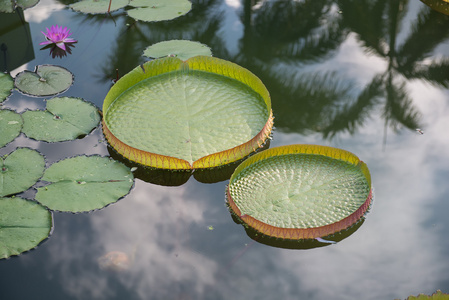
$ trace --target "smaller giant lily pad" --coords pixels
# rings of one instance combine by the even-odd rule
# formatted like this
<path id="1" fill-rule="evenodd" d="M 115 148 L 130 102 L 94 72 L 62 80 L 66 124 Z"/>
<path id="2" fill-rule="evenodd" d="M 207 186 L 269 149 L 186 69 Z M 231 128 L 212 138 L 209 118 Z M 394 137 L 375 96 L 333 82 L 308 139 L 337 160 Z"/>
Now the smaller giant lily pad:
<path id="1" fill-rule="evenodd" d="M 37 246 L 50 235 L 52 228 L 52 214 L 44 207 L 35 202 L 18 197 L 12 198 L 0 198 L 0 260 L 35 248 Z"/>
<path id="2" fill-rule="evenodd" d="M 227 192 L 228 203 L 233 213 L 250 227 L 268 236 L 292 240 L 320 238 L 343 230 L 354 224 L 361 218 L 368 208 L 372 199 L 370 174 L 366 165 L 358 157 L 351 153 L 343 150 L 330 147 L 310 145 L 294 145 L 273 148 L 263 151 L 251 157 L 239 165 L 231 177 Z"/>
<path id="3" fill-rule="evenodd" d="M 42 175 L 45 168 L 45 158 L 38 152 L 28 148 L 19 148 L 5 157 L 6 158 L 0 158 L 0 197 L 14 194 L 22 192 L 33 186 Z"/>
<path id="4" fill-rule="evenodd" d="M 14 84 L 13 79 L 9 74 L 1 73 L 0 74 L 0 103 L 4 101 L 10 95 L 13 88 L 14 88 Z"/>
<path id="5" fill-rule="evenodd" d="M 22 128 L 23 122 L 21 115 L 13 111 L 9 110 L 2 109 L 0 112 L 0 127 L 1 131 L 0 140 L 0 147 L 4 146 L 15 139 L 20 133 Z"/>
<path id="6" fill-rule="evenodd" d="M 28 95 L 42 97 L 55 95 L 65 91 L 73 84 L 73 74 L 66 69 L 59 66 L 49 65 L 38 65 L 34 72 L 26 70 L 16 75 L 15 80 L 15 87 L 23 93 Z"/>
<path id="7" fill-rule="evenodd" d="M 109 0 L 82 0 L 84 1 L 77 2 L 69 5 L 69 7 L 76 11 L 89 14 L 100 14 L 114 11 L 122 8 L 128 5 L 129 0 L 113 0 L 112 2 Z"/>
<path id="8" fill-rule="evenodd" d="M 176 18 L 180 16 L 188 13 L 191 9 L 192 5 L 190 1 L 186 0 L 133 0 L 129 5 L 136 8 L 128 10 L 128 15 L 134 19 L 149 22 L 168 20 Z"/>
<path id="9" fill-rule="evenodd" d="M 38 140 L 50 142 L 57 142 L 71 140 L 83 135 L 87 135 L 99 124 L 100 118 L 97 107 L 79 98 L 65 97 L 60 98 L 54 98 L 47 101 L 46 111 L 24 111 L 23 116 L 24 121 L 23 132 L 29 137 Z"/>
<path id="10" fill-rule="evenodd" d="M 102 208 L 114 202 L 128 194 L 133 184 L 133 175 L 129 168 L 122 164 L 107 157 L 103 157 L 94 155 L 96 156 L 78 156 L 60 161 L 50 166 L 46 171 L 42 179 L 52 184 L 39 188 L 35 198 L 42 204 L 53 210 L 69 212 L 84 212 Z"/>
<path id="11" fill-rule="evenodd" d="M 199 55 L 210 56 L 212 55 L 211 50 L 209 47 L 201 43 L 187 40 L 171 40 L 157 43 L 150 46 L 145 49 L 143 55 L 152 58 L 159 58 L 167 56 L 172 56 L 177 57 L 184 61 L 192 57 Z"/>

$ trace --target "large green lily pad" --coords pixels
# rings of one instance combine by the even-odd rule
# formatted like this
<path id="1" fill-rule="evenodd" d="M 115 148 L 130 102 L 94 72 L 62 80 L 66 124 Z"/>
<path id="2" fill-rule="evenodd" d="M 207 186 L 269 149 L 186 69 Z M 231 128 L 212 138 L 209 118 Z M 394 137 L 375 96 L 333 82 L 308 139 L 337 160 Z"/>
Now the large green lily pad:
<path id="1" fill-rule="evenodd" d="M 172 57 L 154 60 L 136 68 L 118 81 L 111 89 L 105 99 L 103 104 L 104 122 L 103 130 L 108 141 L 120 154 L 133 161 L 153 167 L 168 169 L 195 169 L 215 167 L 239 160 L 259 148 L 269 136 L 272 126 L 271 104 L 268 92 L 262 82 L 254 75 L 247 70 L 235 64 L 216 58 L 204 56 L 197 56 L 185 61 Z"/>
<path id="2" fill-rule="evenodd" d="M 14 194 L 22 192 L 33 186 L 42 175 L 45 168 L 45 159 L 38 151 L 27 148 L 20 148 L 7 155 L 6 157 L 0 158 L 0 197 Z"/>
<path id="3" fill-rule="evenodd" d="M 198 55 L 211 56 L 212 54 L 211 49 L 206 45 L 202 44 L 198 42 L 186 40 L 171 40 L 157 43 L 150 46 L 145 49 L 143 55 L 152 58 L 159 58 L 167 56 L 174 56 L 179 58 L 185 60 Z"/>
<path id="4" fill-rule="evenodd" d="M 34 72 L 26 70 L 16 75 L 15 80 L 15 86 L 23 93 L 28 95 L 41 97 L 48 96 L 52 96 L 66 91 L 73 83 L 73 74 L 66 69 L 59 66 L 49 65 L 38 65 Z"/>
<path id="5" fill-rule="evenodd" d="M 0 198 L 0 260 L 32 249 L 37 246 L 50 235 L 52 228 L 52 214 L 47 209 L 35 202 L 18 197 L 12 198 Z"/>
<path id="6" fill-rule="evenodd" d="M 186 0 L 134 0 L 130 2 L 131 7 L 132 6 L 136 8 L 128 10 L 128 15 L 133 18 L 137 20 L 149 22 L 157 21 L 170 20 L 176 18 L 180 16 L 188 13 L 191 9 L 192 5 L 190 1 Z"/>
<path id="7" fill-rule="evenodd" d="M 8 74 L 0 72 L 0 103 L 4 101 L 10 95 L 12 90 L 14 86 L 13 78 Z"/>
<path id="8" fill-rule="evenodd" d="M 371 182 L 369 172 L 365 164 L 353 154 L 343 150 L 329 147 L 309 145 L 292 145 L 269 149 L 261 152 L 244 161 L 235 171 L 230 180 L 227 194 L 230 208 L 242 221 L 263 234 L 277 238 L 292 239 L 305 239 L 323 237 L 342 230 L 356 223 L 363 215 L 369 207 L 371 199 Z"/>
<path id="9" fill-rule="evenodd" d="M 83 135 L 90 133 L 100 123 L 100 116 L 98 110 L 94 105 L 79 98 L 67 97 L 60 97 L 47 100 L 46 111 L 24 111 L 23 116 L 24 121 L 23 132 L 29 137 L 38 140 L 50 142 L 57 142 L 71 140 Z"/>
<path id="10" fill-rule="evenodd" d="M 15 112 L 10 110 L 2 109 L 0 112 L 0 128 L 1 132 L 0 139 L 0 147 L 2 147 L 14 140 L 20 133 L 22 128 L 23 122 L 21 115 Z"/>
<path id="11" fill-rule="evenodd" d="M 113 0 L 112 2 L 109 0 L 84 0 L 69 5 L 69 7 L 76 11 L 89 14 L 98 14 L 105 13 L 114 11 L 124 7 L 128 5 L 130 1 L 128 0 Z"/>
<path id="12" fill-rule="evenodd" d="M 62 160 L 52 165 L 46 170 L 42 180 L 50 182 L 51 184 L 39 188 L 35 198 L 42 204 L 53 210 L 69 212 L 84 212 L 102 208 L 114 202 L 128 194 L 134 182 L 134 178 L 130 169 L 121 163 L 107 157 L 95 156 L 79 156 Z"/>

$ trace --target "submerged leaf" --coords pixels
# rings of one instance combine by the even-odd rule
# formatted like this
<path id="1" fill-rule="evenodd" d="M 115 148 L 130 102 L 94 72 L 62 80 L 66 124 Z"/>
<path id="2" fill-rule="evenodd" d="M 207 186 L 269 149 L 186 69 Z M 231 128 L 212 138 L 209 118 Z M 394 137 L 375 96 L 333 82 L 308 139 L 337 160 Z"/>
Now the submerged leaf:
<path id="1" fill-rule="evenodd" d="M 71 212 L 84 212 L 102 208 L 107 205 L 114 202 L 128 194 L 133 184 L 133 175 L 129 168 L 122 164 L 107 157 L 95 156 L 78 156 L 71 158 L 65 159 L 50 166 L 46 171 L 42 179 L 52 183 L 48 185 L 40 188 L 39 187 L 35 199 L 52 210 Z"/>
<path id="2" fill-rule="evenodd" d="M 27 111 L 23 113 L 24 124 L 23 131 L 28 137 L 38 140 L 53 142 L 72 140 L 78 137 L 90 133 L 99 124 L 100 116 L 97 109 L 94 105 L 79 98 L 64 97 L 47 100 L 47 104 L 46 111 Z"/>
<path id="3" fill-rule="evenodd" d="M 274 148 L 260 152 L 243 162 L 235 171 L 230 180 L 228 188 L 228 201 L 231 209 L 242 221 L 259 232 L 272 237 L 288 239 L 307 239 L 323 237 L 347 228 L 357 222 L 367 210 L 371 201 L 371 182 L 369 172 L 365 164 L 353 154 L 343 150 L 329 147 L 309 145 L 293 145 Z"/>
<path id="4" fill-rule="evenodd" d="M 4 101 L 10 95 L 12 90 L 14 86 L 13 78 L 8 74 L 7 74 L 0 72 L 0 103 Z"/>
<path id="5" fill-rule="evenodd" d="M 176 18 L 180 16 L 188 13 L 191 9 L 192 5 L 190 1 L 186 0 L 134 0 L 130 2 L 130 5 L 137 8 L 132 9 L 127 12 L 129 16 L 137 20 L 148 22 L 158 21 L 169 20 Z"/>
<path id="6" fill-rule="evenodd" d="M 0 259 L 7 258 L 35 248 L 40 243 L 48 237 L 51 232 L 52 226 L 52 214 L 42 206 L 35 202 L 18 197 L 12 198 L 0 198 Z"/>
<path id="7" fill-rule="evenodd" d="M 105 13 L 114 11 L 122 8 L 129 4 L 129 0 L 113 0 L 112 2 L 109 0 L 82 0 L 84 1 L 77 2 L 69 5 L 69 7 L 76 11 L 89 14 L 98 14 Z"/>
<path id="8" fill-rule="evenodd" d="M 15 112 L 10 110 L 2 109 L 0 112 L 0 128 L 1 132 L 0 139 L 0 147 L 2 147 L 14 140 L 20 133 L 22 128 L 23 122 L 21 115 Z"/>
<path id="9" fill-rule="evenodd" d="M 207 46 L 198 42 L 191 41 L 187 40 L 171 40 L 157 43 L 150 46 L 145 49 L 143 55 L 152 58 L 159 58 L 167 56 L 172 56 L 177 57 L 183 60 L 186 60 L 190 58 L 198 55 L 211 56 L 212 54 L 211 49 Z"/>
<path id="10" fill-rule="evenodd" d="M 36 67 L 35 72 L 27 71 L 28 70 L 21 72 L 15 76 L 15 85 L 22 93 L 34 96 L 42 97 L 55 95 L 65 91 L 73 84 L 73 74 L 66 69 L 58 66 L 50 65 L 40 65 Z"/>
<path id="11" fill-rule="evenodd" d="M 26 190 L 36 183 L 37 181 L 42 175 L 45 168 L 45 159 L 38 151 L 27 148 L 19 148 L 5 157 L 7 158 L 0 158 L 0 197 L 14 194 L 22 192 Z"/>

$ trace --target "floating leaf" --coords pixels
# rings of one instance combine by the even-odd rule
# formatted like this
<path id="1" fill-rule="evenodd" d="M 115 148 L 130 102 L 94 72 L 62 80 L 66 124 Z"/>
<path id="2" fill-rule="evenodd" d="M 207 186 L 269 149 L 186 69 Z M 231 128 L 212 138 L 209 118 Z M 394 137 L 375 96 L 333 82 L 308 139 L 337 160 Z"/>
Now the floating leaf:
<path id="1" fill-rule="evenodd" d="M 4 101 L 11 93 L 12 90 L 14 86 L 13 79 L 9 74 L 7 74 L 0 72 L 0 103 Z"/>
<path id="2" fill-rule="evenodd" d="M 190 1 L 186 0 L 134 0 L 130 2 L 130 5 L 137 8 L 128 10 L 128 15 L 134 19 L 149 22 L 157 21 L 170 20 L 176 18 L 180 16 L 188 13 L 191 9 L 192 5 Z"/>
<path id="3" fill-rule="evenodd" d="M 94 155 L 96 156 L 79 156 L 62 160 L 50 166 L 46 171 L 42 179 L 52 183 L 48 185 L 40 188 L 39 187 L 35 199 L 52 210 L 71 212 L 84 212 L 102 208 L 107 205 L 114 202 L 128 194 L 134 182 L 132 172 L 124 165 L 107 157 L 103 157 Z"/>
<path id="4" fill-rule="evenodd" d="M 6 158 L 0 158 L 0 164 L 1 168 L 0 173 L 0 197 L 14 194 L 22 192 L 26 190 L 36 183 L 37 181 L 42 175 L 45 168 L 45 158 L 38 152 L 28 148 L 19 148 L 5 157 Z"/>
<path id="5" fill-rule="evenodd" d="M 40 0 L 15 0 L 17 1 L 11 0 L 0 0 L 0 12 L 13 13 L 16 6 L 25 9 L 36 5 L 39 1 Z"/>
<path id="6" fill-rule="evenodd" d="M 56 95 L 65 91 L 73 84 L 73 74 L 66 69 L 58 66 L 50 65 L 40 65 L 36 67 L 35 72 L 27 71 L 28 70 L 21 72 L 15 76 L 15 86 L 23 93 L 33 96 L 41 96 L 39 97 Z"/>
<path id="7" fill-rule="evenodd" d="M 152 167 L 167 169 L 194 169 L 209 168 L 224 165 L 241 159 L 262 146 L 270 134 L 273 123 L 269 93 L 261 81 L 253 74 L 240 66 L 217 58 L 202 56 L 197 56 L 185 61 L 172 57 L 154 60 L 136 68 L 124 76 L 111 88 L 103 103 L 103 131 L 109 142 L 116 151 L 128 159 Z"/>
<path id="8" fill-rule="evenodd" d="M 21 115 L 15 112 L 10 110 L 2 109 L 0 112 L 0 128 L 1 132 L 0 139 L 0 147 L 4 146 L 15 139 L 20 133 L 22 128 L 23 122 Z"/>
<path id="9" fill-rule="evenodd" d="M 143 55 L 152 58 L 159 58 L 167 56 L 172 56 L 180 58 L 182 60 L 186 60 L 192 57 L 199 55 L 210 56 L 212 55 L 211 50 L 209 47 L 201 43 L 187 40 L 171 40 L 157 43 L 150 46 L 145 49 Z"/>
<path id="10" fill-rule="evenodd" d="M 293 145 L 274 148 L 260 152 L 246 160 L 236 169 L 230 180 L 227 193 L 230 208 L 240 219 L 250 227 L 268 236 L 286 239 L 307 239 L 323 237 L 342 230 L 356 223 L 363 215 L 369 207 L 372 195 L 370 175 L 366 165 L 350 152 L 330 147 L 309 145 Z"/>
<path id="11" fill-rule="evenodd" d="M 406 299 L 409 300 L 448 300 L 449 298 L 449 294 L 445 293 L 444 292 L 443 294 L 441 290 L 437 290 L 436 292 L 429 296 L 424 294 L 420 294 L 417 296 L 410 296 Z"/>
<path id="12" fill-rule="evenodd" d="M 94 105 L 79 98 L 67 97 L 60 97 L 47 100 L 46 111 L 24 111 L 23 116 L 24 121 L 23 132 L 29 137 L 38 140 L 53 142 L 72 140 L 80 136 L 89 134 L 100 122 L 100 116 L 97 109 Z"/>
<path id="13" fill-rule="evenodd" d="M 112 2 L 109 0 L 82 0 L 84 1 L 77 2 L 69 5 L 69 7 L 76 11 L 89 14 L 99 14 L 104 13 L 110 12 L 123 8 L 129 4 L 129 0 L 113 0 Z"/>
<path id="14" fill-rule="evenodd" d="M 18 197 L 12 198 L 0 198 L 0 259 L 7 258 L 35 248 L 37 246 L 50 235 L 52 227 L 52 214 L 44 207 L 35 202 Z"/>

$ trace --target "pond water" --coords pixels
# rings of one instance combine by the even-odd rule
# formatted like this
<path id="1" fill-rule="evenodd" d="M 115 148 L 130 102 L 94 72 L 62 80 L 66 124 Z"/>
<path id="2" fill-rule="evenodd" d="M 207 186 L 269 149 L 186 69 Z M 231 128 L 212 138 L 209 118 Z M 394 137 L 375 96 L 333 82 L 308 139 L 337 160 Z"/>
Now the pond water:
<path id="1" fill-rule="evenodd" d="M 224 200 L 227 179 L 214 183 L 202 183 L 192 177 L 184 184 L 176 186 L 161 185 L 157 173 L 144 180 L 138 178 L 130 194 L 116 203 L 88 214 L 54 213 L 54 229 L 51 237 L 34 250 L 0 262 L 0 299 L 299 299 L 403 299 L 419 293 L 431 294 L 438 289 L 449 294 L 449 183 L 449 18 L 418 1 L 381 0 L 377 1 L 347 0 L 276 1 L 194 0 L 192 12 L 175 20 L 155 23 L 136 22 L 120 12 L 112 17 L 83 15 L 66 8 L 71 0 L 41 0 L 37 5 L 24 11 L 25 25 L 13 36 L 22 51 L 10 75 L 44 64 L 56 64 L 74 73 L 74 85 L 61 95 L 83 98 L 101 108 L 103 100 L 118 72 L 120 77 L 146 60 L 141 54 L 146 47 L 160 41 L 175 39 L 195 40 L 210 46 L 214 56 L 232 61 L 250 70 L 262 79 L 271 94 L 275 125 L 271 146 L 305 143 L 327 145 L 351 151 L 367 163 L 371 173 L 374 190 L 374 202 L 364 220 L 336 244 L 315 244 L 307 249 L 291 249 L 263 243 L 248 236 L 243 226 L 234 222 Z M 43 143 L 28 139 L 23 134 L 0 151 L 2 156 L 19 147 L 30 147 L 44 153 L 48 165 L 61 159 L 82 154 L 111 155 L 101 131 L 98 127 L 88 136 L 71 142 Z M 40 31 L 55 24 L 69 27 L 78 41 L 70 55 L 54 58 L 37 44 L 45 39 Z M 19 111 L 46 107 L 43 98 L 32 98 L 15 91 L 1 106 Z M 106 265 L 115 258 L 123 261 L 113 270 Z M 30 189 L 21 196 L 32 199 L 36 191 Z M 2 36 L 8 26 L 0 20 Z"/>

